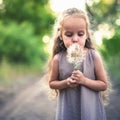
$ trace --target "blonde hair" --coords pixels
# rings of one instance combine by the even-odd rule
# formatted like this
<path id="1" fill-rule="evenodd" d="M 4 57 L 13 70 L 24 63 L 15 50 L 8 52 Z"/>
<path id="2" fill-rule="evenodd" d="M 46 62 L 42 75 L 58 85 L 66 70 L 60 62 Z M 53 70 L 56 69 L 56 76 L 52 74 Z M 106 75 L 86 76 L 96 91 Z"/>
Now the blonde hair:
<path id="1" fill-rule="evenodd" d="M 108 105 L 110 100 L 109 97 L 110 95 L 113 91 L 112 85 L 110 79 L 108 79 L 107 85 L 108 83 L 107 88 L 106 90 L 101 92 L 101 94 L 103 101 L 103 103 L 106 107 Z"/>
<path id="2" fill-rule="evenodd" d="M 53 37 L 54 43 L 52 55 L 53 58 L 54 56 L 54 55 L 62 51 L 66 51 L 66 48 L 62 40 L 61 39 L 62 30 L 64 22 L 65 19 L 71 17 L 79 17 L 84 19 L 86 23 L 86 27 L 87 35 L 88 36 L 86 40 L 85 47 L 89 49 L 92 48 L 93 48 L 93 44 L 90 37 L 89 26 L 89 19 L 86 13 L 79 9 L 75 8 L 70 8 L 66 10 L 62 13 L 60 15 L 56 21 L 54 29 L 54 33 Z"/>

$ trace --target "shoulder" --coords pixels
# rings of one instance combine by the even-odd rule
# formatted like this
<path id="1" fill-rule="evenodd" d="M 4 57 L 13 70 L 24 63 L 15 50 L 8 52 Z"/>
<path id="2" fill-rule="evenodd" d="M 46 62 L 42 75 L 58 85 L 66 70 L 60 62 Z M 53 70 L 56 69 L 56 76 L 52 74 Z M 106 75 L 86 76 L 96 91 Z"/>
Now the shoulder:
<path id="1" fill-rule="evenodd" d="M 58 63 L 59 58 L 59 54 L 56 54 L 53 58 L 53 63 Z"/>
<path id="2" fill-rule="evenodd" d="M 53 61 L 61 61 L 61 60 L 65 54 L 65 52 L 60 52 L 53 57 Z"/>
<path id="3" fill-rule="evenodd" d="M 92 55 L 94 59 L 102 59 L 102 57 L 99 51 L 92 49 L 90 49 Z"/>
<path id="4" fill-rule="evenodd" d="M 51 63 L 51 67 L 52 71 L 56 71 L 58 68 L 59 64 L 58 59 L 59 61 L 59 55 L 57 53 L 52 59 Z"/>
<path id="5" fill-rule="evenodd" d="M 95 50 L 91 49 L 93 50 L 91 50 L 94 62 L 96 68 L 97 66 L 98 70 L 101 66 L 104 66 L 104 62 L 102 56 L 99 51 Z"/>
<path id="6" fill-rule="evenodd" d="M 93 49 L 89 49 L 88 52 L 88 53 L 90 57 L 90 59 L 91 57 L 93 61 L 95 66 L 97 66 L 103 64 L 103 60 L 102 56 L 98 50 Z"/>

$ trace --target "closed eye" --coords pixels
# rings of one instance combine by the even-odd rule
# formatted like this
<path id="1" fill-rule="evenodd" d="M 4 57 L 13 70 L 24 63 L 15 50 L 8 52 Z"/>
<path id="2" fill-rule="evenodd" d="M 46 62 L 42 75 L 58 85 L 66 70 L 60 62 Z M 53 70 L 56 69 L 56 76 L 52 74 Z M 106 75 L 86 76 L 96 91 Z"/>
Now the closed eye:
<path id="1" fill-rule="evenodd" d="M 83 36 L 85 34 L 83 33 L 78 33 L 78 36 Z"/>
<path id="2" fill-rule="evenodd" d="M 68 37 L 72 37 L 74 33 L 70 32 L 67 32 L 64 34 Z M 81 33 L 76 34 L 81 37 L 85 35 L 84 34 L 83 32 L 79 32 Z"/>
<path id="3" fill-rule="evenodd" d="M 65 35 L 68 37 L 72 37 L 73 34 L 71 33 L 66 33 Z"/>

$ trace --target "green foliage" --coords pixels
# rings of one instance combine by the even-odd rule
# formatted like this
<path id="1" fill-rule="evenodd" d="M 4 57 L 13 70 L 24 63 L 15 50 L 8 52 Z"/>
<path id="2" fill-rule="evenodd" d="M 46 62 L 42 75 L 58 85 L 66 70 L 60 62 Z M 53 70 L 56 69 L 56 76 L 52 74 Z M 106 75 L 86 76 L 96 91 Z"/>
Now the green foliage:
<path id="1" fill-rule="evenodd" d="M 26 64 L 36 63 L 37 61 L 41 62 L 45 61 L 45 57 L 43 49 L 43 44 L 39 38 L 39 37 L 34 35 L 34 29 L 32 25 L 28 23 L 26 23 L 18 24 L 14 22 L 15 23 L 10 22 L 12 23 L 5 25 L 3 25 L 1 21 L 0 26 L 0 34 L 1 38 L 0 43 L 0 51 L 1 57 L 0 59 L 6 58 L 9 62 L 22 63 L 28 63 Z"/>
<path id="2" fill-rule="evenodd" d="M 4 12 L 2 12 L 0 16 L 4 21 L 4 22 L 11 21 L 16 21 L 17 23 L 21 23 L 25 21 L 28 21 L 32 23 L 30 24 L 34 24 L 35 30 L 36 33 L 39 34 L 44 34 L 44 33 L 49 31 L 51 28 L 52 23 L 53 25 L 53 17 L 51 13 L 51 11 L 48 5 L 47 6 L 48 0 L 5 0 L 4 3 L 5 5 Z"/>
<path id="3" fill-rule="evenodd" d="M 97 3 L 96 0 L 93 0 L 92 3 L 93 3 L 92 6 L 89 6 L 89 2 L 87 5 L 86 3 L 87 10 L 93 18 L 93 20 L 96 28 L 96 25 L 103 24 L 101 23 L 106 23 L 113 27 L 117 26 L 116 25 L 116 19 L 119 19 L 120 7 L 120 1 L 118 0 L 99 0 Z"/>
<path id="4" fill-rule="evenodd" d="M 0 62 L 5 58 L 8 62 L 12 63 L 16 63 L 33 64 L 38 64 L 42 67 L 45 62 L 47 58 L 47 53 L 44 51 L 45 43 L 43 43 L 42 39 L 44 35 L 49 34 L 51 30 L 54 18 L 51 11 L 49 7 L 48 0 L 4 0 L 4 4 L 0 6 L 0 32 Z"/>
<path id="5" fill-rule="evenodd" d="M 100 50 L 102 54 L 103 55 L 108 67 L 109 71 L 109 72 L 111 75 L 111 79 L 118 81 L 120 80 L 119 67 L 120 69 L 120 32 L 119 34 L 120 29 L 119 27 L 115 29 L 115 33 L 113 37 L 109 39 L 105 38 L 103 40 L 103 46 Z"/>
<path id="6" fill-rule="evenodd" d="M 102 49 L 102 52 L 105 58 L 106 57 L 107 59 L 107 56 L 120 56 L 120 45 L 119 47 L 120 43 L 120 32 L 119 34 L 120 28 L 116 28 L 115 31 L 115 33 L 113 37 L 109 39 L 105 38 L 103 40 L 104 49 Z"/>

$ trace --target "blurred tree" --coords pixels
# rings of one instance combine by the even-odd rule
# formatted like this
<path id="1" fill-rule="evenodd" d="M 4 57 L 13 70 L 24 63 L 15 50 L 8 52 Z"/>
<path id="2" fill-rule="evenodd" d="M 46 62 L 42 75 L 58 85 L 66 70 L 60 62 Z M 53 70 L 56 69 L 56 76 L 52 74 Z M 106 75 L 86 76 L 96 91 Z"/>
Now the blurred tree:
<path id="1" fill-rule="evenodd" d="M 0 60 L 2 60 L 4 58 L 11 62 L 19 63 L 21 62 L 26 64 L 27 63 L 32 64 L 37 62 L 37 61 L 41 62 L 41 65 L 43 65 L 43 63 L 47 58 L 46 54 L 44 50 L 45 43 L 42 40 L 42 39 L 45 34 L 49 34 L 54 20 L 54 15 L 53 17 L 52 12 L 49 6 L 48 0 L 4 0 L 4 1 L 0 8 L 0 27 L 1 25 L 0 32 Z"/>
<path id="2" fill-rule="evenodd" d="M 50 0 L 4 0 L 5 7 L 4 8 L 4 9 L 0 15 L 1 19 L 6 23 L 10 21 L 14 21 L 20 24 L 21 23 L 25 21 L 29 22 L 33 24 L 35 28 L 35 33 L 41 34 L 41 35 L 45 33 L 46 31 L 47 33 L 49 29 L 50 31 L 51 25 L 53 22 L 53 17 L 51 13 L 51 10 L 50 10 L 48 2 Z"/>
<path id="3" fill-rule="evenodd" d="M 100 49 L 101 52 L 107 64 L 109 72 L 111 76 L 112 80 L 117 81 L 117 83 L 119 82 L 120 84 L 120 73 L 119 75 L 120 61 L 119 63 L 120 59 L 120 45 L 119 47 L 120 43 L 120 28 L 119 26 L 115 28 L 115 33 L 112 37 L 108 39 L 109 38 L 103 38 L 103 45 Z"/>
<path id="4" fill-rule="evenodd" d="M 86 4 L 87 11 L 89 12 L 93 19 L 93 23 L 95 23 L 94 27 L 96 31 L 97 30 L 98 30 L 101 24 L 102 25 L 107 24 L 109 27 L 109 31 L 112 31 L 112 36 L 105 37 L 103 38 L 103 42 L 102 46 L 99 47 L 99 49 L 103 56 L 105 60 L 112 79 L 115 80 L 120 80 L 120 76 L 119 72 L 120 64 L 119 60 L 120 56 L 120 46 L 119 48 L 120 42 L 120 9 L 120 0 L 93 0 L 91 5 L 90 2 L 92 1 L 88 0 L 88 2 Z M 105 29 L 103 29 L 103 32 L 105 32 Z M 103 34 L 108 34 L 106 33 L 105 33 Z M 101 28 L 102 30 L 102 27 Z"/>
<path id="5" fill-rule="evenodd" d="M 120 0 L 96 0 L 90 1 L 92 0 L 87 0 L 86 4 L 86 8 L 90 16 L 90 18 L 92 18 L 94 26 L 96 30 L 99 30 L 100 27 L 103 28 L 99 25 L 101 25 L 107 24 L 109 27 L 109 31 L 111 31 L 112 29 L 113 35 L 111 39 L 110 37 L 103 40 L 105 41 L 103 43 L 104 47 L 106 47 L 106 51 L 109 57 L 110 54 L 110 56 L 116 53 L 118 53 L 119 47 L 116 48 L 117 45 L 118 47 L 119 40 L 118 42 L 119 36 L 118 38 L 119 34 L 119 31 L 120 29 L 118 29 L 120 25 L 120 14 L 119 16 L 120 10 Z M 105 31 L 104 28 L 103 31 Z"/>
<path id="6" fill-rule="evenodd" d="M 120 0 L 96 0 L 90 1 L 92 0 L 87 0 L 86 4 L 86 8 L 89 13 L 90 13 L 90 16 L 92 16 L 93 20 L 96 25 L 95 26 L 100 24 L 105 23 L 109 24 L 111 27 L 115 27 L 117 26 L 116 24 L 116 20 L 119 19 L 120 19 L 119 13 L 120 11 Z"/>

